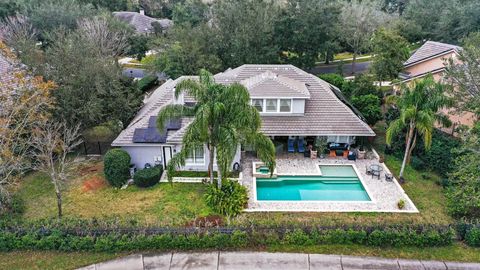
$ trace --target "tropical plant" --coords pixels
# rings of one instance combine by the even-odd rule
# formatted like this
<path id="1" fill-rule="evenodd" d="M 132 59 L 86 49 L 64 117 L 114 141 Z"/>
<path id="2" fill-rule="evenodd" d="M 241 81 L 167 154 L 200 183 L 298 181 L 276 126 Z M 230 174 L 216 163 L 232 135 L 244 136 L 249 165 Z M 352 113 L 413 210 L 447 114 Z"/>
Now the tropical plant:
<path id="1" fill-rule="evenodd" d="M 270 139 L 260 132 L 261 121 L 259 113 L 250 103 L 250 97 L 246 87 L 236 83 L 227 86 L 215 83 L 212 74 L 205 70 L 201 70 L 199 80 L 187 79 L 178 83 L 174 92 L 177 98 L 183 93 L 190 95 L 197 101 L 193 107 L 179 104 L 166 105 L 159 113 L 157 119 L 157 128 L 162 130 L 167 120 L 193 114 L 194 118 L 187 128 L 183 137 L 182 150 L 172 158 L 167 166 L 168 177 L 170 180 L 177 167 L 184 166 L 188 154 L 197 148 L 206 145 L 209 152 L 209 163 L 208 167 L 211 183 L 213 183 L 213 163 L 216 156 L 218 168 L 218 185 L 221 186 L 221 181 L 227 174 L 236 152 L 240 144 L 250 144 L 256 149 L 258 157 L 273 171 L 275 164 L 275 148 Z"/>
<path id="2" fill-rule="evenodd" d="M 205 198 L 206 204 L 210 207 L 215 211 L 227 217 L 227 221 L 230 222 L 231 217 L 234 217 L 241 213 L 241 212 L 245 207 L 248 201 L 248 197 L 246 188 L 235 181 L 230 180 L 226 180 L 221 188 L 214 185 L 210 185 L 205 194 Z"/>
<path id="3" fill-rule="evenodd" d="M 409 84 L 403 84 L 401 87 L 401 96 L 391 96 L 389 101 L 394 103 L 398 107 L 400 114 L 398 118 L 389 124 L 386 134 L 386 141 L 388 145 L 391 145 L 393 138 L 400 133 L 406 130 L 406 143 L 404 156 L 399 176 L 402 182 L 405 167 L 409 160 L 412 152 L 416 145 L 417 136 L 423 136 L 424 144 L 426 151 L 430 148 L 432 140 L 432 135 L 436 122 L 449 127 L 451 123 L 447 116 L 439 111 L 442 109 L 451 107 L 453 104 L 453 100 L 445 95 L 446 85 L 434 81 L 433 76 L 429 75 L 421 80 L 414 81 Z"/>

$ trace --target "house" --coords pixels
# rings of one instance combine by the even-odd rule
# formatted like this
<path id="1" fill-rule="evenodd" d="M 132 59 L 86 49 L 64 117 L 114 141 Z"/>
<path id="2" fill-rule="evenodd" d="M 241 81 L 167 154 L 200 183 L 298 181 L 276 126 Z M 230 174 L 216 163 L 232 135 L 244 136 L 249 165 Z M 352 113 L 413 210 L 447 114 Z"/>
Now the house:
<path id="1" fill-rule="evenodd" d="M 113 15 L 120 20 L 132 26 L 135 30 L 137 34 L 149 34 L 155 32 L 154 24 L 157 23 L 162 29 L 162 31 L 166 31 L 173 25 L 173 21 L 168 19 L 158 19 L 150 17 L 145 15 L 142 9 L 139 13 L 135 12 L 129 12 L 125 11 L 119 12 L 113 12 Z"/>
<path id="2" fill-rule="evenodd" d="M 315 76 L 291 65 L 243 65 L 234 69 L 229 69 L 213 76 L 217 83 L 228 84 L 236 82 L 243 84 L 249 91 L 252 105 L 259 110 L 262 120 L 262 132 L 284 146 L 289 138 L 303 138 L 308 142 L 320 136 L 326 137 L 328 141 L 347 144 L 353 144 L 358 137 L 371 137 L 376 135 L 372 129 L 346 104 L 335 94 L 336 89 L 331 85 Z M 156 116 L 163 106 L 176 103 L 185 104 L 196 102 L 189 97 L 182 95 L 177 99 L 173 98 L 176 84 L 182 80 L 190 78 L 197 80 L 197 76 L 183 76 L 175 80 L 169 80 L 158 88 L 146 101 L 144 106 L 124 131 L 113 141 L 112 146 L 121 147 L 129 153 L 134 164 L 141 169 L 146 163 L 166 165 L 172 156 L 181 149 L 183 133 L 192 119 L 184 118 L 169 122 L 161 133 L 156 130 Z M 185 170 L 193 170 L 206 171 L 209 157 L 206 148 L 195 150 L 186 162 Z M 240 151 L 238 151 L 233 163 L 240 162 Z"/>
<path id="3" fill-rule="evenodd" d="M 404 64 L 404 71 L 400 75 L 401 80 L 398 84 L 408 83 L 414 80 L 419 79 L 431 74 L 436 82 L 445 80 L 445 75 L 446 65 L 451 59 L 454 63 L 458 63 L 458 55 L 462 48 L 454 45 L 431 41 L 426 41 L 420 48 L 416 50 Z M 474 114 L 469 112 L 458 112 L 454 110 L 443 110 L 449 117 L 453 124 L 451 128 L 440 128 L 444 131 L 451 134 L 455 134 L 455 128 L 461 125 L 472 126 L 475 120 Z"/>

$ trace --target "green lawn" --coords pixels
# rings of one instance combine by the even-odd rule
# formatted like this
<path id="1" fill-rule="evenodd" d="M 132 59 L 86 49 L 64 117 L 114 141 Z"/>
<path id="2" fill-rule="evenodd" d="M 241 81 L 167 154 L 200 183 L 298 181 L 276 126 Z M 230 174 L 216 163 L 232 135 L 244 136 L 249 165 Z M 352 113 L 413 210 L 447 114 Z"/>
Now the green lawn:
<path id="1" fill-rule="evenodd" d="M 206 186 L 201 184 L 179 183 L 161 183 L 149 188 L 139 188 L 135 186 L 131 186 L 124 190 L 115 189 L 107 185 L 101 171 L 101 163 L 89 163 L 86 167 L 91 169 L 80 169 L 80 174 L 68 184 L 63 195 L 64 217 L 87 218 L 111 218 L 118 217 L 125 220 L 130 220 L 134 219 L 141 223 L 161 226 L 165 225 L 182 226 L 198 217 L 208 216 L 213 212 L 206 206 L 202 197 Z M 56 216 L 56 202 L 53 187 L 47 176 L 39 173 L 33 173 L 26 177 L 21 184 L 18 194 L 26 203 L 26 210 L 22 218 L 28 220 L 33 220 L 52 217 Z M 92 181 L 96 181 L 98 187 L 92 190 L 85 190 L 85 184 Z M 81 171 L 86 171 L 83 176 Z"/>
<path id="2" fill-rule="evenodd" d="M 0 269 L 19 270 L 30 270 L 67 269 L 74 269 L 96 263 L 127 255 L 127 253 L 112 253 L 90 252 L 68 252 L 40 251 L 20 251 L 16 252 L 0 252 Z"/>

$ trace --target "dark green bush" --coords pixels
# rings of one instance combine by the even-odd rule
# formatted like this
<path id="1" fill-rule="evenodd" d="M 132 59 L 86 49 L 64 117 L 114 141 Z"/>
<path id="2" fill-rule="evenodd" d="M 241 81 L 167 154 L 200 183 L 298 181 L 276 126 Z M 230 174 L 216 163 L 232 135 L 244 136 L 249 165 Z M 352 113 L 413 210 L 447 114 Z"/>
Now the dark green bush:
<path id="1" fill-rule="evenodd" d="M 480 226 L 475 226 L 468 230 L 465 235 L 465 240 L 469 246 L 480 247 Z"/>
<path id="2" fill-rule="evenodd" d="M 139 80 L 137 84 L 139 89 L 143 92 L 145 92 L 149 90 L 156 85 L 157 85 L 157 76 L 153 75 L 149 75 Z"/>
<path id="3" fill-rule="evenodd" d="M 351 98 L 351 102 L 354 107 L 358 109 L 365 118 L 368 124 L 373 126 L 377 122 L 383 118 L 381 110 L 381 101 L 378 96 L 371 94 L 367 94 L 369 95 L 353 96 Z"/>
<path id="4" fill-rule="evenodd" d="M 410 165 L 416 170 L 423 171 L 426 169 L 426 166 L 423 160 L 418 157 L 414 156 L 412 156 L 410 161 Z"/>
<path id="5" fill-rule="evenodd" d="M 160 179 L 163 169 L 160 167 L 154 167 L 150 168 L 147 168 L 140 170 L 135 173 L 133 178 L 135 185 L 136 185 L 140 187 L 149 187 L 154 185 L 158 183 Z"/>
<path id="6" fill-rule="evenodd" d="M 344 77 L 338 74 L 334 73 L 327 73 L 329 74 L 325 74 L 319 75 L 319 78 L 335 86 L 341 90 L 342 90 L 343 86 L 343 85 L 345 81 Z"/>
<path id="7" fill-rule="evenodd" d="M 235 181 L 229 180 L 224 180 L 220 190 L 215 184 L 209 185 L 206 192 L 204 197 L 207 205 L 213 209 L 216 212 L 226 216 L 228 220 L 232 217 L 234 217 L 241 213 L 244 208 L 245 208 L 248 201 L 248 195 L 246 188 Z"/>
<path id="8" fill-rule="evenodd" d="M 107 152 L 104 157 L 104 173 L 107 180 L 113 187 L 120 187 L 125 184 L 130 177 L 130 173 L 129 170 L 131 158 L 127 152 L 121 149 L 115 148 L 117 149 L 112 149 Z"/>

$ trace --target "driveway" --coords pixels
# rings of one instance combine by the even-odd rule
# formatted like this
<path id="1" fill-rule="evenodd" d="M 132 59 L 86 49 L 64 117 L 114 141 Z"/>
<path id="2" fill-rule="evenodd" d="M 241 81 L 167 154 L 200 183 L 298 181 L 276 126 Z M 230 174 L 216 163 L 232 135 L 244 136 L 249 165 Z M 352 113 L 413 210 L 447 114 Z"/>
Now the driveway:
<path id="1" fill-rule="evenodd" d="M 288 270 L 292 269 L 319 270 L 346 270 L 367 269 L 390 270 L 410 269 L 415 270 L 424 270 L 428 269 L 432 270 L 463 269 L 468 270 L 480 269 L 480 264 L 476 263 L 462 263 L 438 261 L 405 260 L 401 259 L 387 259 L 372 257 L 363 257 L 335 255 L 292 253 L 243 252 L 220 252 L 189 253 L 138 254 L 115 260 L 88 266 L 80 269 L 89 270 L 121 270 L 125 269 L 132 270 L 175 270 L 180 269 L 213 270 L 229 269 L 234 270 Z"/>
<path id="2" fill-rule="evenodd" d="M 333 73 L 337 73 L 337 65 L 335 62 L 334 64 L 326 65 L 323 64 L 306 71 L 308 72 L 316 75 L 320 74 Z M 367 71 L 371 64 L 371 61 L 367 61 L 369 62 L 364 62 L 356 63 L 355 68 L 355 73 L 363 73 Z M 351 76 L 352 74 L 352 65 L 353 64 L 349 63 L 343 65 L 343 72 L 344 76 Z"/>

